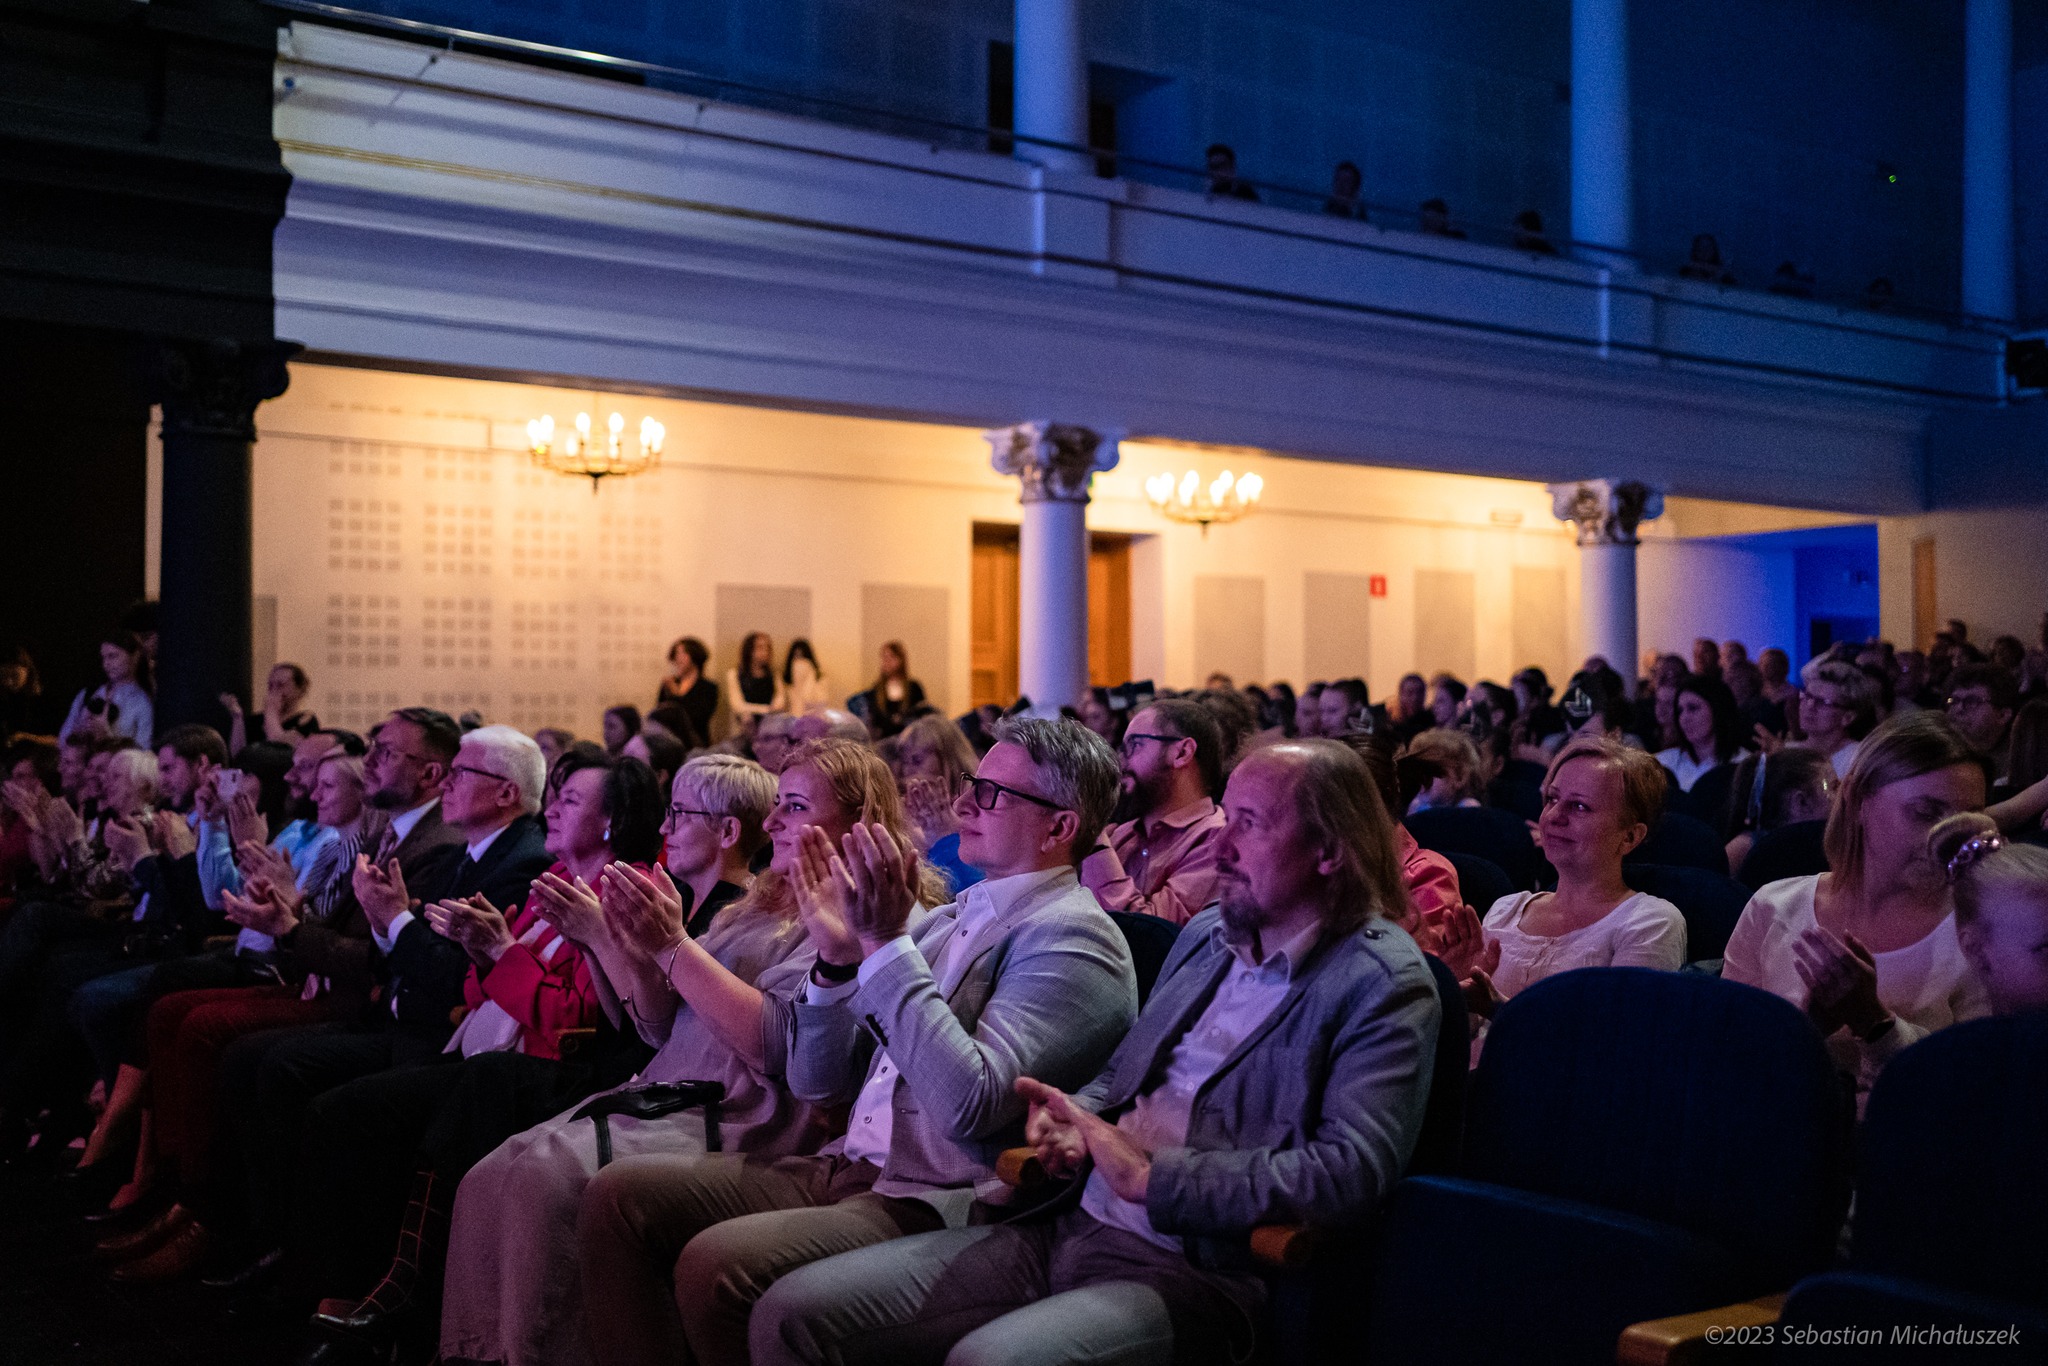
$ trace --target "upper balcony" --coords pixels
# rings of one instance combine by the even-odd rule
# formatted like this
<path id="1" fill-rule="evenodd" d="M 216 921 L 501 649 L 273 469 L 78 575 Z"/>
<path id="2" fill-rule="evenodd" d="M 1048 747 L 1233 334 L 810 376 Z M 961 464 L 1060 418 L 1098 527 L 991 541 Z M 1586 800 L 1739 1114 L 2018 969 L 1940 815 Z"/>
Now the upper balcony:
<path id="1" fill-rule="evenodd" d="M 450 34 L 415 24 L 405 40 L 296 21 L 281 34 L 276 132 L 298 184 L 279 246 L 280 329 L 328 352 L 384 354 L 818 403 L 998 420 L 1041 405 L 1128 430 L 1520 476 L 1576 476 L 1613 467 L 1616 454 L 1680 492 L 1757 497 L 1757 477 L 1781 482 L 1783 500 L 1874 509 L 1918 502 L 1918 431 L 1931 408 L 1994 404 L 2002 394 L 2002 334 L 1971 325 L 1721 287 L 1126 179 L 1066 174 L 986 149 L 986 131 L 937 128 L 920 139 L 595 77 L 624 71 L 646 81 L 661 70 L 503 43 L 507 61 L 456 50 Z M 1269 429 L 1204 419 L 1183 396 L 1148 404 L 1143 376 L 1064 373 L 1029 340 L 1035 327 L 1085 331 L 1138 366 L 1161 345 L 1176 348 L 1178 377 L 1207 393 L 1307 408 L 1385 406 L 1386 396 L 1340 393 L 1336 374 L 1459 369 L 1465 386 L 1501 381 L 1629 394 L 1635 416 L 1614 426 L 1526 403 L 1508 427 L 1554 429 L 1525 450 L 1480 423 L 1455 454 L 1347 448 L 1334 427 L 1298 417 Z M 737 327 L 791 308 L 819 371 L 848 371 L 844 384 L 739 376 L 730 330 L 683 366 L 636 361 L 731 306 Z M 1788 403 L 1856 427 L 1801 453 L 1753 431 L 1644 455 L 1644 435 L 1676 406 L 1747 407 L 1786 420 Z M 494 352 L 435 355 L 425 333 L 460 323 L 496 331 Z M 945 343 L 905 362 L 917 382 L 883 382 L 884 356 L 929 323 Z M 816 338 L 864 318 L 874 334 L 854 358 Z M 560 345 L 544 354 L 509 342 L 540 310 Z M 1841 491 L 1845 450 L 1865 459 L 1863 497 Z M 1254 358 L 1281 346 L 1290 353 L 1285 377 L 1262 375 Z M 346 244 L 373 226 L 382 248 Z"/>

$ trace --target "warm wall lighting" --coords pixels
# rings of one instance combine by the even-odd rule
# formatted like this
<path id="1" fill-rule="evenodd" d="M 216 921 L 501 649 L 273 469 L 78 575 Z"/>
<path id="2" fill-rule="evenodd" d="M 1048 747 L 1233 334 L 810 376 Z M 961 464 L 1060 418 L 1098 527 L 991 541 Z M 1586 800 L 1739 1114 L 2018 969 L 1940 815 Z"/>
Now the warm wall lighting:
<path id="1" fill-rule="evenodd" d="M 569 429 L 561 432 L 550 414 L 531 420 L 527 425 L 530 450 L 536 465 L 561 474 L 591 478 L 594 492 L 604 477 L 641 474 L 658 465 L 665 438 L 665 427 L 651 416 L 641 418 L 637 442 L 629 444 L 625 438 L 626 418 L 616 410 L 608 417 L 603 434 L 594 433 L 590 413 L 578 413 Z"/>
<path id="2" fill-rule="evenodd" d="M 1237 476 L 1227 469 L 1205 486 L 1198 471 L 1188 470 L 1177 481 L 1173 474 L 1161 471 L 1144 483 L 1148 499 L 1161 514 L 1174 521 L 1199 525 L 1205 535 L 1210 524 L 1232 522 L 1246 515 L 1257 505 L 1263 490 L 1262 477 L 1252 471 Z"/>

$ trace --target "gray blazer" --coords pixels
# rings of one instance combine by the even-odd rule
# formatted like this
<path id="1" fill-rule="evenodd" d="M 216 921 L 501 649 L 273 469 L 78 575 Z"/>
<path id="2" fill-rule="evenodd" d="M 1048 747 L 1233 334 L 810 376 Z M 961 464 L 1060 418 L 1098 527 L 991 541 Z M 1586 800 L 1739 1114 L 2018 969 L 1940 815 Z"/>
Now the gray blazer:
<path id="1" fill-rule="evenodd" d="M 1154 1152 L 1145 1206 L 1155 1231 L 1182 1235 L 1186 1252 L 1196 1264 L 1225 1269 L 1249 1268 L 1249 1231 L 1263 1222 L 1353 1226 L 1368 1221 L 1401 1174 L 1419 1137 L 1442 1012 L 1432 974 L 1414 941 L 1393 923 L 1374 919 L 1363 930 L 1322 941 L 1268 1018 L 1244 1040 L 1196 1095 L 1185 1146 Z M 1163 1075 L 1175 1047 L 1203 1012 L 1235 959 L 1221 940 L 1219 910 L 1211 906 L 1184 927 L 1139 1020 L 1102 1073 L 1075 1098 L 1105 1118 L 1114 1119 Z"/>
<path id="2" fill-rule="evenodd" d="M 963 1222 L 974 1199 L 1006 1197 L 993 1165 L 1002 1149 L 1020 1143 L 1027 1106 L 1014 1092 L 1016 1078 L 1031 1076 L 1063 1088 L 1081 1085 L 1103 1065 L 1138 1013 L 1134 963 L 1121 932 L 1071 869 L 1062 869 L 984 926 L 947 973 L 954 985 L 944 994 L 929 965 L 957 927 L 958 902 L 937 909 L 913 934 L 918 952 L 889 961 L 848 999 L 828 1006 L 796 1002 L 786 1078 L 796 1096 L 816 1104 L 846 1103 L 858 1096 L 882 1045 L 898 1068 L 890 1149 L 876 1192 L 924 1199 L 955 1225 Z"/>

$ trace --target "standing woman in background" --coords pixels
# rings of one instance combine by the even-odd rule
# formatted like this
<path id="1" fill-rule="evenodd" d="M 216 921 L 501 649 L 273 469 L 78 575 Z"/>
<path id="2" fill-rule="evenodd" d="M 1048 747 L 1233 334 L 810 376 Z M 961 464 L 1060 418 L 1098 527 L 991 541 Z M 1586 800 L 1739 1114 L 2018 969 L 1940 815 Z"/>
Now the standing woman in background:
<path id="1" fill-rule="evenodd" d="M 738 666 L 727 673 L 725 683 L 727 704 L 737 724 L 750 729 L 761 715 L 789 710 L 786 690 L 774 670 L 772 638 L 765 632 L 751 632 L 742 640 Z"/>
<path id="2" fill-rule="evenodd" d="M 889 641 L 880 646 L 879 657 L 880 672 L 868 695 L 870 710 L 868 722 L 878 738 L 897 734 L 926 702 L 925 693 L 920 683 L 910 676 L 905 648 L 900 641 Z"/>
<path id="3" fill-rule="evenodd" d="M 711 733 L 711 726 L 719 701 L 718 686 L 703 675 L 703 671 L 709 657 L 709 651 L 702 641 L 690 635 L 674 640 L 668 652 L 669 671 L 659 685 L 654 711 L 672 705 L 681 707 L 689 717 L 699 738 L 708 743 Z"/>
<path id="4" fill-rule="evenodd" d="M 109 734 L 128 737 L 147 750 L 153 738 L 153 683 L 149 660 L 138 638 L 128 631 L 116 629 L 103 635 L 100 652 L 106 682 L 77 694 L 59 734 L 60 741 L 88 723 L 88 718 L 96 718 Z"/>
<path id="5" fill-rule="evenodd" d="M 782 673 L 782 679 L 786 689 L 787 709 L 795 716 L 829 704 L 827 684 L 808 639 L 796 637 L 790 644 Z"/>

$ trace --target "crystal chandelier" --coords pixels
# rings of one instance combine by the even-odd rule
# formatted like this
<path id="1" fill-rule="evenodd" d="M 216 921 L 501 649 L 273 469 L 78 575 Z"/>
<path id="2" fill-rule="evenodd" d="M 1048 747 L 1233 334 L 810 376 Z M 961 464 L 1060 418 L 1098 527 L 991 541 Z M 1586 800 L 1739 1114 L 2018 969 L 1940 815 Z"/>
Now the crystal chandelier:
<path id="1" fill-rule="evenodd" d="M 640 421 L 637 442 L 629 445 L 625 438 L 626 418 L 616 410 L 608 417 L 604 434 L 594 434 L 591 415 L 578 412 L 570 429 L 560 433 L 551 414 L 534 419 L 527 424 L 530 449 L 535 465 L 561 474 L 591 478 L 594 492 L 604 477 L 645 473 L 658 464 L 665 438 L 665 426 L 649 415 Z"/>
<path id="2" fill-rule="evenodd" d="M 1149 501 L 1161 514 L 1177 522 L 1199 524 L 1205 537 L 1210 524 L 1232 522 L 1248 514 L 1259 503 L 1264 481 L 1255 471 L 1236 476 L 1227 469 L 1204 487 L 1198 471 L 1188 470 L 1178 480 L 1168 471 L 1155 474 L 1146 481 L 1145 488 Z"/>

